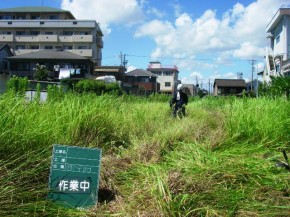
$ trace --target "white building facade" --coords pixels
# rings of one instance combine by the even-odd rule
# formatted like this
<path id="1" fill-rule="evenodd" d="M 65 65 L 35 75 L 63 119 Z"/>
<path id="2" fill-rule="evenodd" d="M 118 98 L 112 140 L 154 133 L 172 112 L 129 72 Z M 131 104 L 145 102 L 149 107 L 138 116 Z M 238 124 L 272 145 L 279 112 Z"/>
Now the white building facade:
<path id="1" fill-rule="evenodd" d="M 162 93 L 166 93 L 170 94 L 174 93 L 175 90 L 178 83 L 178 73 L 179 73 L 178 69 L 175 65 L 173 66 L 165 66 L 160 63 L 161 62 L 155 61 L 157 62 L 150 62 L 148 66 L 147 71 L 149 71 L 154 74 L 158 76 L 157 79 L 157 81 L 160 85 L 160 92 Z"/>
<path id="2" fill-rule="evenodd" d="M 103 43 L 102 39 L 103 35 L 98 23 L 94 20 L 77 20 L 69 11 L 47 7 L 18 7 L 16 8 L 0 9 L 0 43 L 8 44 L 16 56 L 17 55 L 24 54 L 45 49 L 59 49 L 66 50 L 75 54 L 91 59 L 97 67 L 101 65 Z"/>
<path id="3" fill-rule="evenodd" d="M 263 74 L 263 81 L 269 81 L 271 76 L 286 75 L 290 76 L 290 8 L 280 8 L 276 13 L 270 22 L 267 26 L 266 31 L 269 35 L 266 37 L 270 39 L 270 48 L 266 50 L 266 54 L 265 59 L 266 63 L 265 68 Z"/>

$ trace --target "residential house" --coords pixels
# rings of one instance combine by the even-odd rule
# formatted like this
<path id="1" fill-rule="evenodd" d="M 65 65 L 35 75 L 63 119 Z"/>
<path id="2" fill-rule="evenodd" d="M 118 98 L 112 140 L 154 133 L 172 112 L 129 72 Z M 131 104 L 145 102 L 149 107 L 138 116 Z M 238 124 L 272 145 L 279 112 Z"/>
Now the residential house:
<path id="1" fill-rule="evenodd" d="M 125 74 L 125 77 L 123 83 L 123 89 L 128 93 L 130 93 L 140 95 L 149 95 L 153 93 L 158 92 L 160 87 L 157 82 L 157 75 L 154 74 L 148 71 L 141 69 L 136 69 L 134 70 L 129 72 Z"/>
<path id="2" fill-rule="evenodd" d="M 90 58 L 94 65 L 101 65 L 103 43 L 102 38 L 103 35 L 98 23 L 94 20 L 77 20 L 69 11 L 48 7 L 17 7 L 15 8 L 0 9 L 0 43 L 7 43 L 16 55 L 20 55 L 38 51 L 41 50 L 47 50 L 62 49 L 81 56 L 83 57 Z"/>
<path id="3" fill-rule="evenodd" d="M 127 69 L 123 66 L 122 65 L 120 66 L 96 66 L 94 69 L 93 75 L 97 77 L 108 76 L 114 76 L 117 81 L 123 81 L 125 74 L 125 73 Z"/>
<path id="4" fill-rule="evenodd" d="M 177 67 L 175 65 L 173 66 L 165 66 L 160 63 L 161 62 L 155 61 L 157 62 L 150 62 L 150 64 L 148 66 L 147 71 L 149 71 L 158 76 L 157 81 L 160 85 L 160 92 L 162 93 L 173 94 L 176 89 L 178 82 L 178 75 L 179 71 Z"/>
<path id="5" fill-rule="evenodd" d="M 4 92 L 5 92 L 6 88 L 6 84 L 9 78 L 9 74 L 8 63 L 5 59 L 7 57 L 13 56 L 13 54 L 10 49 L 8 45 L 6 44 L 0 44 L 0 94 Z"/>
<path id="6" fill-rule="evenodd" d="M 215 79 L 214 84 L 214 94 L 215 96 L 220 95 L 224 96 L 227 95 L 234 95 L 242 93 L 245 89 L 246 91 L 246 83 L 244 79 Z"/>
<path id="7" fill-rule="evenodd" d="M 252 80 L 254 81 L 250 81 L 246 82 L 246 88 L 247 92 L 251 91 L 251 89 L 256 93 L 257 93 L 259 85 L 260 85 L 264 82 L 262 82 L 257 79 Z"/>
<path id="8" fill-rule="evenodd" d="M 270 49 L 267 49 L 265 59 L 266 62 L 265 67 L 263 74 L 263 81 L 269 81 L 271 76 L 286 75 L 290 76 L 290 8 L 280 8 L 276 13 L 267 26 L 266 31 L 269 35 L 266 37 L 270 39 Z"/>
<path id="9" fill-rule="evenodd" d="M 33 79 L 34 70 L 37 64 L 44 65 L 49 71 L 49 75 L 50 80 L 56 81 L 63 78 L 74 78 L 76 79 L 91 78 L 94 67 L 93 61 L 89 58 L 84 57 L 73 53 L 68 51 L 60 50 L 43 50 L 30 53 L 8 57 L 5 59 L 9 62 L 10 68 L 10 74 L 15 75 L 21 77 L 28 77 L 28 79 Z"/>
<path id="10" fill-rule="evenodd" d="M 191 84 L 183 84 L 183 91 L 189 95 L 190 96 L 196 96 L 198 93 L 198 87 L 195 86 L 197 85 Z"/>

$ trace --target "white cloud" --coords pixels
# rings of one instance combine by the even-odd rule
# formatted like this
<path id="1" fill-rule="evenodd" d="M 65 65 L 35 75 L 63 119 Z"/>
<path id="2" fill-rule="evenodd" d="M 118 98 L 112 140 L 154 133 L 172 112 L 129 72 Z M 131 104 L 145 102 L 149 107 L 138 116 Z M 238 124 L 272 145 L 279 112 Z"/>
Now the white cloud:
<path id="1" fill-rule="evenodd" d="M 153 15 L 159 18 L 163 18 L 165 16 L 165 12 L 163 12 L 155 8 L 150 8 L 145 12 L 149 15 Z"/>
<path id="2" fill-rule="evenodd" d="M 221 18 L 218 18 L 215 10 L 207 10 L 198 18 L 194 20 L 188 13 L 180 13 L 180 6 L 176 4 L 175 6 L 178 15 L 174 22 L 159 20 L 152 20 L 140 26 L 135 33 L 135 37 L 150 37 L 155 41 L 156 45 L 155 49 L 151 54 L 152 59 L 159 57 L 179 57 L 188 58 L 187 64 L 183 60 L 183 67 L 187 67 L 191 71 L 197 70 L 198 65 L 191 62 L 190 57 L 194 56 L 198 58 L 205 56 L 219 60 L 228 59 L 243 59 L 262 58 L 264 54 L 264 49 L 269 43 L 265 31 L 268 23 L 279 8 L 283 6 L 290 6 L 289 0 L 258 0 L 246 6 L 238 2 L 229 10 L 225 12 Z M 233 77 L 234 75 L 227 74 L 228 77 Z M 175 62 L 182 62 L 177 59 Z M 212 66 L 213 70 L 216 67 Z"/>
<path id="3" fill-rule="evenodd" d="M 61 7 L 62 9 L 71 11 L 72 14 L 78 19 L 93 19 L 100 24 L 102 30 L 105 34 L 111 31 L 110 24 L 121 24 L 132 25 L 138 23 L 144 19 L 144 14 L 142 10 L 142 6 L 138 2 L 137 0 L 125 0 L 127 1 L 119 0 L 62 0 Z M 142 4 L 145 4 L 145 1 L 143 1 Z"/>

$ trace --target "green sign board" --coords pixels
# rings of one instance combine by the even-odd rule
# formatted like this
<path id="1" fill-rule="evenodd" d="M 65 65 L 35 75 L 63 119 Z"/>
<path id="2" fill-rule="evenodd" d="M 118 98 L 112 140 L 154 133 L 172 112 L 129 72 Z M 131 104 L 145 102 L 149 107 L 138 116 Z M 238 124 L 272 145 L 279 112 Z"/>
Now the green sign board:
<path id="1" fill-rule="evenodd" d="M 49 184 L 50 193 L 48 194 L 48 198 L 59 203 L 61 203 L 65 206 L 70 207 L 83 208 L 94 205 L 96 205 L 98 194 L 101 154 L 101 149 L 95 148 L 84 148 L 72 146 L 54 145 L 53 148 L 50 171 Z"/>

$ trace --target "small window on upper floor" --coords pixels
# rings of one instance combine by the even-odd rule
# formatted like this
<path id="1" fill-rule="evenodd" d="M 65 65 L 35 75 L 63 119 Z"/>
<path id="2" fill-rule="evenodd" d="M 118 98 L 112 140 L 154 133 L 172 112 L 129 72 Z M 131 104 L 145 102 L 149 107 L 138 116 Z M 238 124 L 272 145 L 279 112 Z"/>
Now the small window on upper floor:
<path id="1" fill-rule="evenodd" d="M 26 35 L 26 32 L 24 31 L 16 31 L 16 35 L 18 36 L 22 35 Z"/>
<path id="2" fill-rule="evenodd" d="M 25 15 L 18 15 L 20 16 L 16 16 L 15 19 L 22 20 L 26 19 Z"/>
<path id="3" fill-rule="evenodd" d="M 171 86 L 171 82 L 165 82 L 165 87 L 170 87 Z"/>
<path id="4" fill-rule="evenodd" d="M 53 49 L 53 46 L 48 45 L 43 48 L 47 49 Z"/>
<path id="5" fill-rule="evenodd" d="M 25 45 L 16 45 L 15 48 L 17 50 L 21 49 L 25 49 Z"/>
<path id="6" fill-rule="evenodd" d="M 58 20 L 59 18 L 59 16 L 57 15 L 51 15 L 50 14 L 49 19 L 54 20 Z"/>
<path id="7" fill-rule="evenodd" d="M 0 15 L 0 19 L 3 20 L 8 20 L 12 19 L 12 16 L 10 15 L 2 15 L 1 17 Z"/>
<path id="8" fill-rule="evenodd" d="M 31 19 L 34 20 L 39 20 L 40 19 L 40 15 L 31 15 Z"/>
<path id="9" fill-rule="evenodd" d="M 173 73 L 170 71 L 165 71 L 164 74 L 166 76 L 171 76 Z"/>
<path id="10" fill-rule="evenodd" d="M 279 34 L 276 38 L 276 44 L 280 42 L 280 36 Z"/>
<path id="11" fill-rule="evenodd" d="M 32 45 L 31 44 L 30 49 L 34 49 L 32 50 L 37 49 L 35 50 L 39 49 L 39 45 Z"/>
<path id="12" fill-rule="evenodd" d="M 53 35 L 53 32 L 49 31 L 45 32 L 45 35 Z"/>
<path id="13" fill-rule="evenodd" d="M 64 44 L 63 49 L 68 50 L 72 50 L 73 49 L 72 46 L 68 45 L 65 45 Z"/>
<path id="14" fill-rule="evenodd" d="M 38 31 L 30 31 L 30 35 L 35 35 L 33 36 L 38 35 L 39 35 L 40 32 Z"/>
<path id="15" fill-rule="evenodd" d="M 65 31 L 64 30 L 63 35 L 68 36 L 72 36 L 73 34 L 73 32 L 71 31 Z"/>
<path id="16" fill-rule="evenodd" d="M 77 49 L 87 49 L 87 46 L 81 45 L 77 47 L 79 48 Z"/>
<path id="17" fill-rule="evenodd" d="M 274 67 L 276 68 L 276 72 L 280 72 L 280 64 L 278 64 Z"/>

